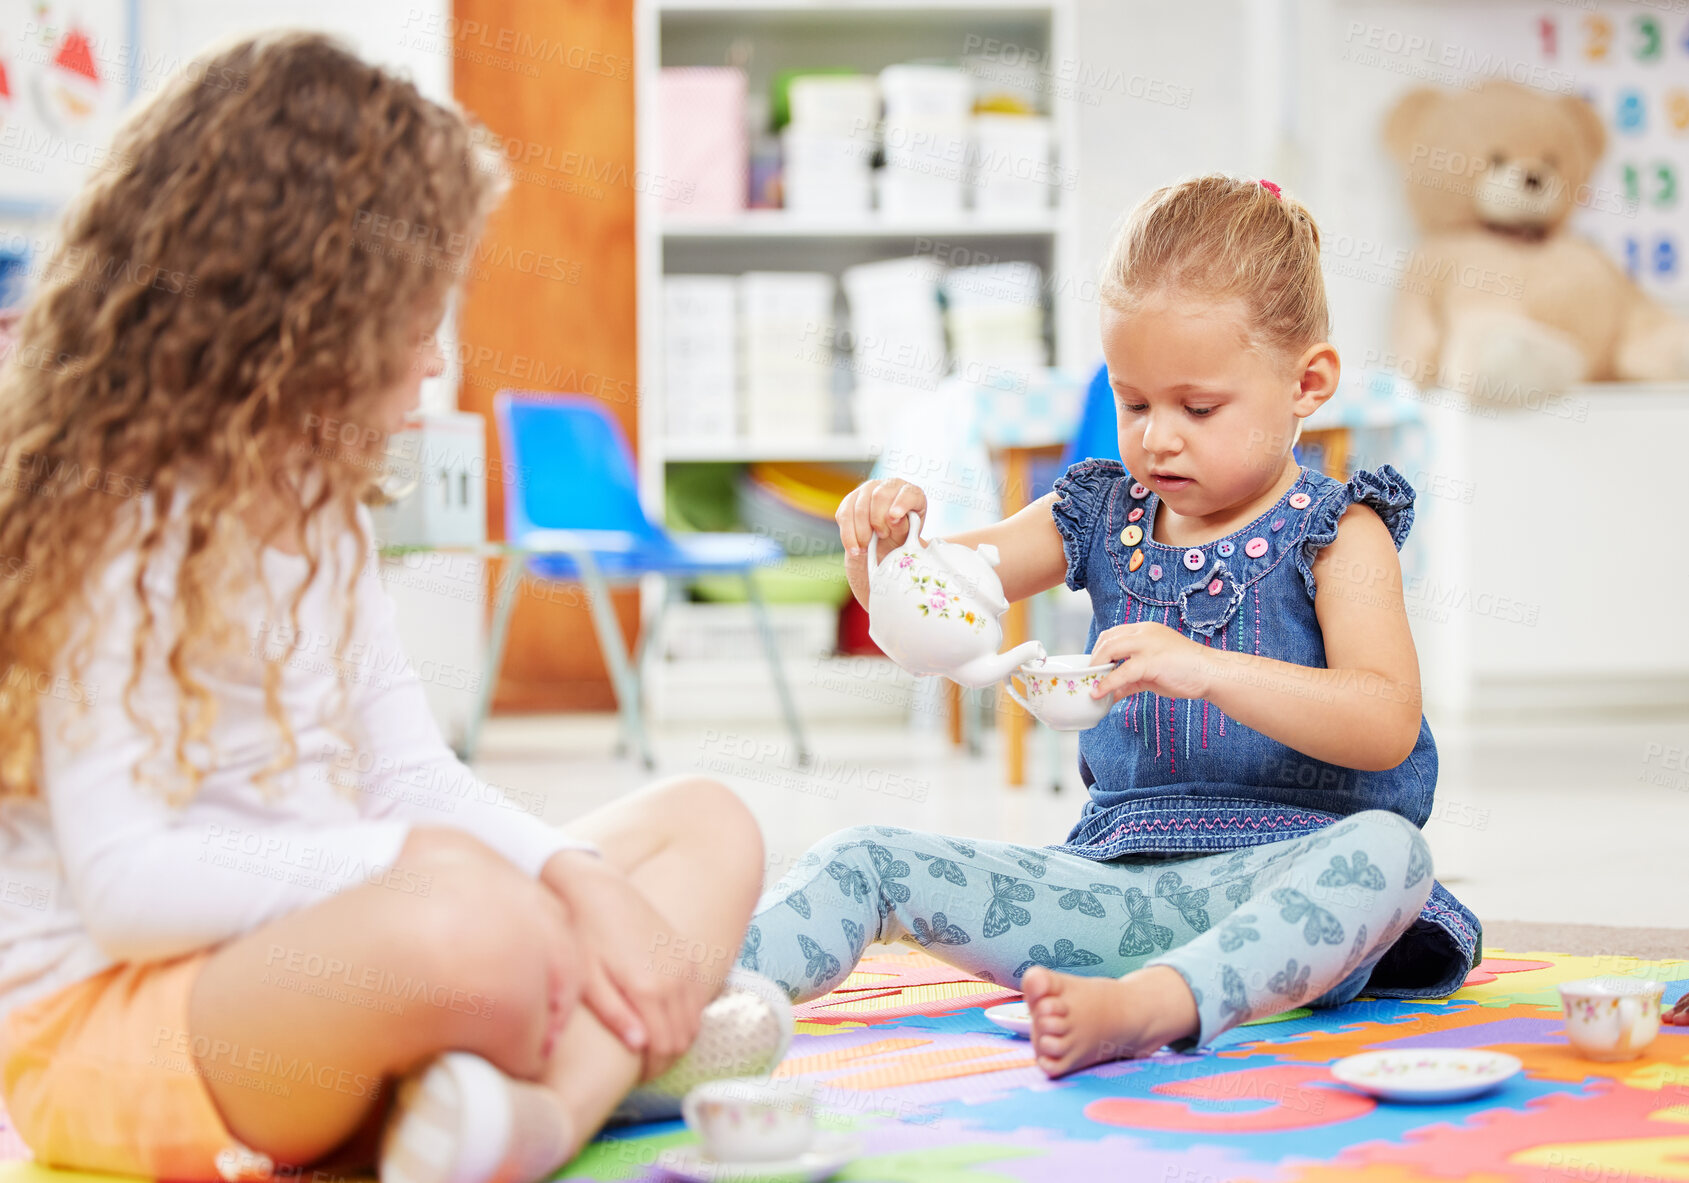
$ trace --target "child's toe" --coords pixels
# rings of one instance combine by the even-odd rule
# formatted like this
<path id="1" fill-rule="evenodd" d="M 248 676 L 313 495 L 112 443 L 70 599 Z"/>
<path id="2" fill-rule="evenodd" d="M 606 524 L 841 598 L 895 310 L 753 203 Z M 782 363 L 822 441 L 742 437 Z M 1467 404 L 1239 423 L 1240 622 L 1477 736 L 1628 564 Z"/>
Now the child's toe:
<path id="1" fill-rule="evenodd" d="M 1077 1050 L 1064 1041 L 1062 1050 L 1058 1053 L 1041 1053 L 1038 1058 L 1038 1065 L 1050 1078 L 1059 1077 L 1074 1071 L 1078 1064 Z"/>
<path id="2" fill-rule="evenodd" d="M 1068 1034 L 1070 1030 L 1070 1017 L 1064 1012 L 1056 1014 L 1039 1015 L 1035 1017 L 1035 1029 L 1041 1034 L 1060 1036 Z"/>
<path id="3" fill-rule="evenodd" d="M 1020 985 L 1023 993 L 1029 1003 L 1034 1003 L 1040 998 L 1047 994 L 1053 985 L 1053 975 L 1044 967 L 1035 965 L 1029 968 L 1022 978 Z"/>
<path id="4" fill-rule="evenodd" d="M 1041 1020 L 1068 1016 L 1070 1012 L 1066 1002 L 1060 995 L 1052 995 L 1041 998 L 1031 1006 L 1031 1012 L 1035 1020 Z"/>

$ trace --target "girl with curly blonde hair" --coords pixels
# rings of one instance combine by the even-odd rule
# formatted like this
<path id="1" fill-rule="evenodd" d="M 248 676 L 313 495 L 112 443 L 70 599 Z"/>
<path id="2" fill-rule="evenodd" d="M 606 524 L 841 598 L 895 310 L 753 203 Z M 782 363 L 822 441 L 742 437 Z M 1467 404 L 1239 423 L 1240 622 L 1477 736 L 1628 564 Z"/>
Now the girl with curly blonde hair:
<path id="1" fill-rule="evenodd" d="M 764 1070 L 781 1054 L 791 1023 L 784 996 L 730 966 L 760 883 L 761 837 L 741 802 L 711 780 L 671 780 L 556 830 L 479 780 L 446 749 L 398 643 L 361 503 L 391 433 L 416 406 L 421 379 L 442 369 L 434 328 L 503 182 L 497 155 L 463 117 L 320 35 L 278 32 L 239 42 L 187 68 L 124 124 L 106 168 L 76 200 L 0 374 L 0 1077 L 12 1122 L 43 1163 L 173 1179 L 258 1178 L 285 1167 L 378 1157 L 385 1181 L 538 1179 L 571 1157 L 625 1099 L 631 1113 L 671 1113 L 683 1088 L 705 1076 Z M 728 1037 L 692 1045 L 712 1024 Z"/>

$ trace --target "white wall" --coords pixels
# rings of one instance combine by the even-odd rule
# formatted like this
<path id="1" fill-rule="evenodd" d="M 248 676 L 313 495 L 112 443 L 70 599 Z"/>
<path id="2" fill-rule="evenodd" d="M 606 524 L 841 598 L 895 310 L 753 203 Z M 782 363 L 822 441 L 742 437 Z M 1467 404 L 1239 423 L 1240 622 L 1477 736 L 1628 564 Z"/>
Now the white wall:
<path id="1" fill-rule="evenodd" d="M 1248 0 L 1180 0 L 1179 4 L 1144 0 L 1079 0 L 1077 8 L 1078 78 L 1074 93 L 1079 115 L 1079 256 L 1083 280 L 1093 280 L 1119 219 L 1154 188 L 1192 172 L 1264 170 L 1272 151 L 1251 113 L 1251 83 L 1261 71 L 1250 40 L 1256 25 L 1250 11 L 1263 7 Z M 1100 363 L 1094 306 L 1082 320 L 1087 336 L 1081 356 Z"/>
<path id="2" fill-rule="evenodd" d="M 228 39 L 273 27 L 309 28 L 337 34 L 347 39 L 362 56 L 408 74 L 424 93 L 438 99 L 450 99 L 452 42 L 446 25 L 451 9 L 450 0 L 291 0 L 284 8 L 265 0 L 142 0 L 140 36 L 149 56 L 170 65 L 189 60 L 203 49 Z"/>

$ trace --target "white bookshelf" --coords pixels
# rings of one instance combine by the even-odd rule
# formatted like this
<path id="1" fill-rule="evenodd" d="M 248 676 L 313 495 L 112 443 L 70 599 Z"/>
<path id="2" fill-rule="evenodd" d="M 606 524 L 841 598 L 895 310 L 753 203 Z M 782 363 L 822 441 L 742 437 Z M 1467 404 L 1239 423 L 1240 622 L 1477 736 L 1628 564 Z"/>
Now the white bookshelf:
<path id="1" fill-rule="evenodd" d="M 782 210 L 748 210 L 736 217 L 724 218 L 671 217 L 665 220 L 660 233 L 665 240 L 739 239 L 756 238 L 783 239 L 872 239 L 905 240 L 923 237 L 948 238 L 1046 237 L 1057 234 L 1059 223 L 1055 209 L 1041 216 L 1010 219 L 968 216 L 923 220 L 883 218 L 877 215 L 858 219 L 829 221 L 792 215 Z"/>
<path id="2" fill-rule="evenodd" d="M 856 466 L 866 476 L 883 442 L 842 433 L 807 437 L 692 440 L 670 436 L 664 388 L 662 279 L 667 274 L 740 274 L 750 271 L 826 271 L 837 277 L 849 266 L 926 251 L 935 242 L 980 254 L 979 260 L 1027 260 L 1039 266 L 1055 296 L 1048 311 L 1053 364 L 1082 365 L 1077 324 L 1086 313 L 1080 301 L 1077 191 L 1057 186 L 1049 209 L 1008 217 L 976 214 L 973 210 L 915 218 L 889 218 L 876 211 L 849 218 L 802 217 L 783 210 L 747 210 L 726 218 L 663 213 L 657 192 L 641 192 L 637 204 L 636 259 L 640 379 L 639 490 L 649 513 L 660 520 L 670 466 L 697 462 L 814 461 Z M 846 67 L 872 74 L 901 61 L 959 62 L 985 44 L 1010 45 L 1056 63 L 1076 61 L 1074 0 L 1028 2 L 933 0 L 635 0 L 635 50 L 638 163 L 645 176 L 661 174 L 657 90 L 661 67 L 742 65 L 752 93 L 767 92 L 773 74 L 787 69 Z M 1060 94 L 1059 70 L 1042 75 L 1042 106 L 1053 123 L 1055 164 L 1070 175 L 1077 166 L 1077 112 Z M 668 688 L 662 671 L 653 668 L 653 703 L 659 715 L 686 716 L 682 679 Z M 647 623 L 656 603 L 646 596 Z"/>
<path id="3" fill-rule="evenodd" d="M 964 213 L 923 219 L 885 218 L 877 212 L 844 220 L 795 216 L 782 210 L 751 210 L 726 218 L 663 214 L 656 192 L 640 194 L 636 229 L 639 351 L 642 396 L 639 409 L 641 493 L 650 512 L 661 514 L 667 465 L 692 461 L 818 460 L 869 465 L 878 443 L 842 435 L 783 440 L 689 441 L 669 437 L 663 387 L 661 278 L 668 273 L 737 274 L 752 270 L 823 270 L 837 275 L 853 264 L 915 252 L 922 240 L 939 240 L 999 258 L 1033 260 L 1048 277 L 1077 277 L 1075 191 L 1056 188 L 1054 205 L 1036 214 L 1005 218 Z M 659 173 L 656 93 L 659 69 L 666 65 L 722 65 L 742 58 L 753 92 L 766 89 L 773 73 L 789 68 L 850 66 L 872 74 L 897 61 L 960 60 L 966 47 L 997 42 L 1059 62 L 1075 60 L 1073 0 L 965 3 L 942 0 L 743 0 L 640 0 L 636 5 L 636 91 L 639 165 L 649 176 Z M 1059 365 L 1076 364 L 1074 318 L 1084 313 L 1072 295 L 1085 285 L 1049 283 L 1059 293 L 1051 309 L 1052 360 Z M 1057 164 L 1068 172 L 1077 166 L 1076 116 L 1051 74 L 1044 100 L 1054 122 Z"/>
<path id="4" fill-rule="evenodd" d="M 667 463 L 690 462 L 725 462 L 798 461 L 843 463 L 870 463 L 877 457 L 880 449 L 876 442 L 843 434 L 837 435 L 783 439 L 689 440 L 682 438 L 666 438 L 658 441 Z"/>

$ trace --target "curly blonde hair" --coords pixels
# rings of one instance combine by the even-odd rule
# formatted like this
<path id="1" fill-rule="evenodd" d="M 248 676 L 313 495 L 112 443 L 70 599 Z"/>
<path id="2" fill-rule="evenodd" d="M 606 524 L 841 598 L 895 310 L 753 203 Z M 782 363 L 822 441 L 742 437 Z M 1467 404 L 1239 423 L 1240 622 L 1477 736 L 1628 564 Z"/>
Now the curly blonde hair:
<path id="1" fill-rule="evenodd" d="M 1148 295 L 1162 291 L 1241 301 L 1247 312 L 1252 343 L 1293 354 L 1329 338 L 1329 314 L 1320 262 L 1320 234 L 1313 217 L 1299 202 L 1258 181 L 1210 173 L 1157 189 L 1130 213 L 1110 248 L 1100 277 L 1099 294 L 1104 305 L 1127 312 Z"/>
<path id="2" fill-rule="evenodd" d="M 202 676 L 207 662 L 233 645 L 242 624 L 228 615 L 237 593 L 257 577 L 262 547 L 280 541 L 304 548 L 308 574 L 286 609 L 295 632 L 301 599 L 323 570 L 324 553 L 354 530 L 359 555 L 370 545 L 355 515 L 386 440 L 383 428 L 364 428 L 350 447 L 324 425 L 382 423 L 381 399 L 412 366 L 504 185 L 497 154 L 466 118 L 320 34 L 281 31 L 238 41 L 191 64 L 130 116 L 114 138 L 110 167 L 90 181 L 64 216 L 60 237 L 0 377 L 0 554 L 11 577 L 0 581 L 0 795 L 38 792 L 39 694 L 84 667 L 92 644 L 73 627 L 90 613 L 89 580 L 127 548 L 139 553 L 132 587 L 142 613 L 123 702 L 134 720 L 144 662 L 166 643 L 144 590 L 149 571 L 169 563 L 176 585 L 165 660 L 179 694 L 173 756 L 190 796 L 204 776 L 187 754 L 210 733 L 218 707 Z M 264 654 L 264 706 L 281 739 L 268 773 L 292 766 L 297 748 L 280 706 L 281 659 Z M 347 578 L 342 649 L 351 630 L 353 569 Z M 166 554 L 167 526 L 181 541 Z"/>

